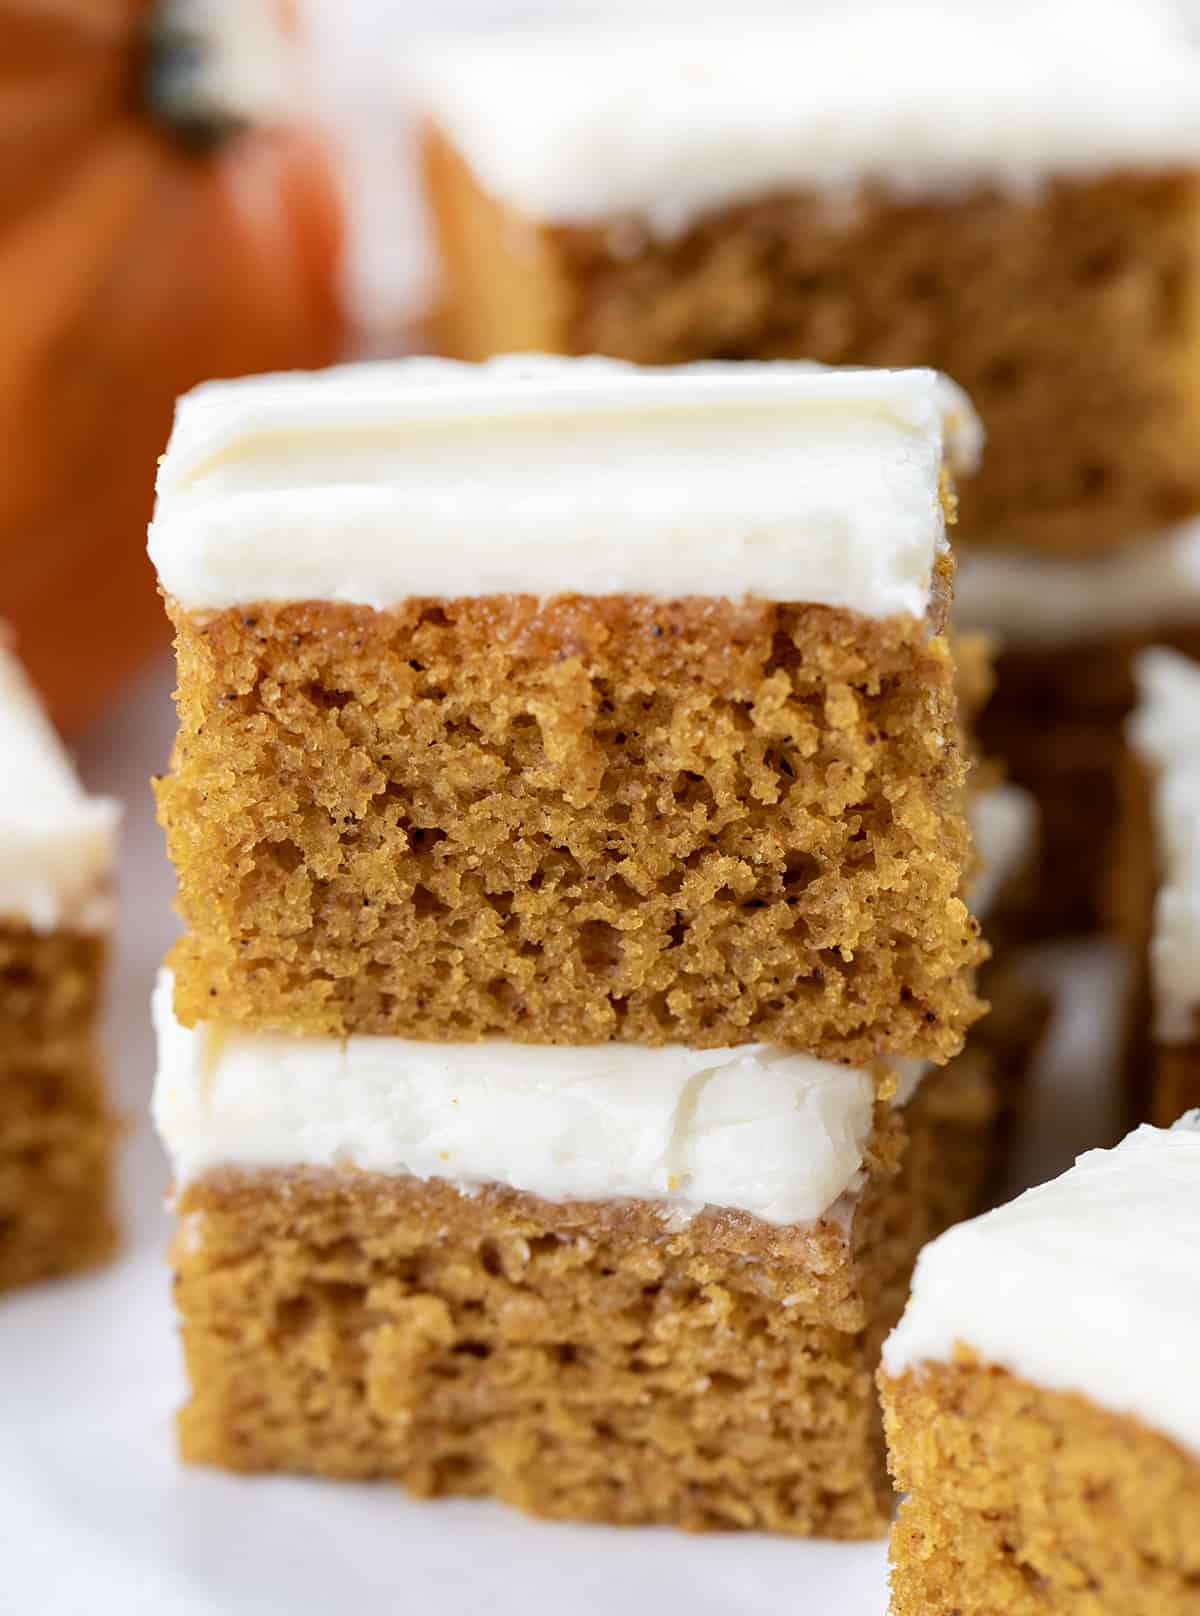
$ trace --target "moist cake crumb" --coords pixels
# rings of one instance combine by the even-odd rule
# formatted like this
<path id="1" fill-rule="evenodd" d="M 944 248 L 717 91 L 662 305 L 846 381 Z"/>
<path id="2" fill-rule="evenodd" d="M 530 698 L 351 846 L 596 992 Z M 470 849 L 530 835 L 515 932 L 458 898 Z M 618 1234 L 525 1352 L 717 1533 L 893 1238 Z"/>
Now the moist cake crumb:
<path id="1" fill-rule="evenodd" d="M 381 1032 L 450 1040 L 496 1035 L 542 1042 L 683 1042 L 709 1047 L 763 1039 L 863 1065 L 883 1051 L 947 1060 L 979 1011 L 970 975 L 986 951 L 959 895 L 966 847 L 951 651 L 920 623 L 871 622 L 829 609 L 708 601 L 509 597 L 420 601 L 383 613 L 325 602 L 204 616 L 176 610 L 180 727 L 172 770 L 156 787 L 189 931 L 171 953 L 180 1019 L 219 1018 L 305 1032 Z"/>

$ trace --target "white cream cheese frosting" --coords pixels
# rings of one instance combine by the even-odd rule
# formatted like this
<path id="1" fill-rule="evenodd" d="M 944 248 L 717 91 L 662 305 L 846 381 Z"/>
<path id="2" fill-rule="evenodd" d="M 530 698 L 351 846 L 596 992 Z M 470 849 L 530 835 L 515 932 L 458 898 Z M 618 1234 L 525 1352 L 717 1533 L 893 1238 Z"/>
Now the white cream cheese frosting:
<path id="1" fill-rule="evenodd" d="M 985 630 L 1014 648 L 1072 646 L 1125 634 L 1151 632 L 1200 619 L 1200 521 L 1190 521 L 1105 555 L 1071 560 L 1003 549 L 966 549 L 959 554 L 955 586 L 955 619 L 960 628 Z"/>
<path id="2" fill-rule="evenodd" d="M 713 1051 L 614 1044 L 579 1047 L 521 1045 L 502 1040 L 447 1045 L 376 1036 L 298 1038 L 209 1025 L 188 1031 L 173 1018 L 171 978 L 162 974 L 153 1001 L 160 1053 L 153 1114 L 171 1157 L 178 1187 L 216 1167 L 337 1167 L 446 1180 L 466 1189 L 497 1182 L 555 1201 L 648 1198 L 688 1216 L 708 1205 L 738 1209 L 777 1224 L 805 1223 L 822 1216 L 854 1181 L 874 1122 L 874 1083 L 868 1074 L 760 1044 Z"/>
<path id="3" fill-rule="evenodd" d="M 41 933 L 63 928 L 90 931 L 104 928 L 109 918 L 108 886 L 119 807 L 114 801 L 87 796 L 57 735 L 41 708 L 33 687 L 16 658 L 0 644 L 0 919 L 21 921 Z"/>
<path id="4" fill-rule="evenodd" d="M 977 1219 L 958 1225 L 926 1247 L 919 1256 L 908 1310 L 884 1346 L 883 1365 L 889 1376 L 952 1359 L 956 1344 L 966 1345 L 986 1361 L 1044 1388 L 1079 1392 L 1100 1407 L 1131 1415 L 1200 1454 L 1200 1112 L 1192 1112 L 1170 1131 L 1141 1126 L 1113 1150 L 1087 1152 L 1068 1173 Z"/>
<path id="5" fill-rule="evenodd" d="M 1161 22 L 1152 24 L 1131 5 L 1089 19 L 1084 8 L 951 6 L 926 4 L 847 5 L 790 17 L 689 18 L 687 22 L 529 28 L 446 43 L 400 69 L 427 118 L 450 138 L 488 193 L 533 219 L 582 224 L 633 216 L 655 235 L 670 237 L 710 210 L 802 187 L 844 203 L 869 184 L 906 197 L 954 197 L 983 184 L 1025 196 L 1049 178 L 1200 162 L 1200 100 L 1196 59 Z"/>
<path id="6" fill-rule="evenodd" d="M 161 470 L 149 549 L 164 590 L 190 611 L 293 600 L 344 602 L 382 609 L 408 598 L 502 593 L 746 597 L 840 607 L 874 617 L 926 613 L 936 561 L 947 540 L 938 487 L 944 460 L 967 472 L 980 454 L 981 431 L 962 392 L 932 371 L 835 370 L 802 363 L 720 364 L 646 370 L 607 359 L 505 358 L 480 365 L 418 359 L 206 384 L 183 398 Z"/>
<path id="7" fill-rule="evenodd" d="M 1153 771 L 1153 811 L 1160 880 L 1154 911 L 1150 958 L 1155 1036 L 1167 1043 L 1187 1042 L 1197 1035 L 1196 1011 L 1200 1008 L 1200 666 L 1174 651 L 1155 649 L 1140 654 L 1135 669 L 1140 703 L 1128 723 L 1128 741 Z"/>

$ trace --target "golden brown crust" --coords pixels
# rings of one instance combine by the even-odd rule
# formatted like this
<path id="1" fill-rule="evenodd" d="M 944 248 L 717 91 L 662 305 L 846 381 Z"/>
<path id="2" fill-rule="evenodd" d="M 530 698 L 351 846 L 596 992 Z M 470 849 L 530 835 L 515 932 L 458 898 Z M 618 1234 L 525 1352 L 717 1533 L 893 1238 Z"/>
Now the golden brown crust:
<path id="1" fill-rule="evenodd" d="M 267 606 L 194 618 L 176 608 L 180 729 L 171 772 L 158 789 L 189 936 L 174 951 L 178 1012 L 185 1024 L 211 1017 L 313 1033 L 376 1032 L 450 1041 L 497 1035 L 534 1042 L 681 1042 L 708 1047 L 764 1039 L 865 1066 L 883 1051 L 948 1059 L 978 1012 L 971 975 L 985 951 L 958 895 L 966 850 L 953 662 L 945 640 L 912 621 L 871 622 L 824 608 L 703 600 L 664 603 L 622 596 L 417 600 L 387 612 L 327 604 Z"/>
<path id="2" fill-rule="evenodd" d="M 469 359 L 517 349 L 610 354 L 649 363 L 676 363 L 699 358 L 814 358 L 837 364 L 928 365 L 944 370 L 966 388 L 985 423 L 989 444 L 981 473 L 962 488 L 961 530 L 969 542 L 1076 555 L 1109 548 L 1200 510 L 1200 462 L 1194 452 L 1200 417 L 1200 176 L 1192 172 L 1121 174 L 1051 183 L 1027 199 L 982 190 L 950 203 L 901 202 L 880 193 L 861 195 L 851 213 L 809 193 L 769 197 L 712 213 L 669 242 L 639 236 L 636 221 L 622 219 L 587 228 L 541 226 L 486 197 L 454 150 L 434 130 L 426 139 L 426 177 L 440 243 L 443 279 L 436 333 L 443 349 Z"/>
<path id="3" fill-rule="evenodd" d="M 920 1373 L 880 1379 L 890 1457 L 897 1490 L 910 1490 L 891 1535 L 892 1616 L 1043 1616 L 1050 1610 L 1070 1616 L 1196 1616 L 1200 1609 L 1200 1462 L 1129 1416 L 1103 1411 L 1079 1395 L 1042 1389 L 963 1353 L 955 1363 L 923 1366 Z"/>
<path id="4" fill-rule="evenodd" d="M 0 923 L 0 1290 L 91 1265 L 109 1255 L 116 1240 L 110 1205 L 111 1155 L 117 1129 L 105 1102 L 94 1035 L 104 948 L 101 939 L 62 932 L 39 936 L 21 925 Z"/>

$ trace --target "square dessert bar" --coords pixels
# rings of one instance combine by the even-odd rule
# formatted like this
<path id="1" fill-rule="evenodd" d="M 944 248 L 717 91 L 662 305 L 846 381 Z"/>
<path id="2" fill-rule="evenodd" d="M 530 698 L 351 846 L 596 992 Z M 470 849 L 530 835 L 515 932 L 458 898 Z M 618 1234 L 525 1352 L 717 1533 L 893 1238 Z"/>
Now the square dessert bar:
<path id="1" fill-rule="evenodd" d="M 891 1465 L 898 1489 L 907 1490 L 891 1540 L 892 1616 L 923 1616 L 952 1611 L 991 1616 L 1108 1616 L 1195 1616 L 1200 1585 L 1200 1308 L 1195 1255 L 1200 1248 L 1200 1112 L 1168 1131 L 1142 1126 L 1113 1151 L 1091 1151 L 1066 1175 L 975 1221 L 960 1225 L 922 1251 L 905 1317 L 885 1344 L 881 1382 Z"/>
<path id="2" fill-rule="evenodd" d="M 176 1158 L 180 1232 L 175 1245 L 176 1293 L 192 1395 L 179 1420 L 183 1457 L 228 1468 L 394 1479 L 419 1495 L 487 1494 L 542 1516 L 705 1529 L 751 1528 L 848 1538 L 882 1535 L 890 1509 L 873 1375 L 883 1334 L 898 1315 L 924 1226 L 919 1190 L 898 1175 L 904 1122 L 873 1103 L 870 1075 L 829 1066 L 805 1106 L 785 1102 L 789 1071 L 815 1064 L 748 1045 L 734 1054 L 610 1047 L 409 1044 L 392 1038 L 291 1039 L 288 1070 L 270 1065 L 271 1037 L 218 1028 L 222 1046 L 200 1101 L 202 1056 L 166 1055 L 160 1070 L 159 1121 Z M 295 1115 L 306 1062 L 313 1067 L 309 1134 L 376 1170 L 298 1164 L 299 1133 L 285 1146 L 278 1118 Z M 373 1066 L 403 1093 L 386 1131 L 358 1114 Z M 699 1125 L 687 1119 L 692 1069 L 703 1092 Z M 245 1125 L 249 1062 L 254 1062 L 253 1126 Z M 209 1033 L 175 1028 L 184 1052 Z M 419 1124 L 429 1124 L 437 1151 L 423 1152 Z M 761 1177 L 738 1154 L 757 1147 Z M 239 1110 L 243 1131 L 219 1138 Z M 272 1146 L 294 1159 L 268 1166 Z"/>
<path id="3" fill-rule="evenodd" d="M 961 897 L 968 848 L 954 660 L 943 631 L 951 566 L 946 541 L 949 469 L 969 465 L 976 443 L 966 402 L 931 372 L 835 372 L 799 364 L 642 370 L 608 361 L 536 359 L 477 366 L 425 360 L 209 386 L 184 399 L 163 467 L 150 547 L 177 631 L 179 736 L 158 800 L 189 932 L 172 953 L 178 1015 L 314 1034 L 376 1033 L 454 1042 L 496 1036 L 525 1042 L 726 1045 L 764 1040 L 862 1066 L 885 1054 L 946 1061 L 979 1011 L 972 976 L 985 951 Z"/>
<path id="4" fill-rule="evenodd" d="M 1183 1111 L 1200 1106 L 1200 665 L 1171 650 L 1153 649 L 1141 653 L 1135 664 L 1139 701 L 1126 727 L 1128 753 L 1125 762 L 1120 854 L 1114 876 L 1115 906 L 1135 957 L 1135 975 L 1128 1015 L 1127 1048 L 1131 1101 L 1137 1112 L 1165 1126 Z"/>
<path id="5" fill-rule="evenodd" d="M 1038 552 L 1090 554 L 1200 510 L 1200 99 L 1194 54 L 1130 6 L 1126 19 L 1028 14 L 895 5 L 797 18 L 741 18 L 730 26 L 549 28 L 452 42 L 423 63 L 417 88 L 426 123 L 425 183 L 441 261 L 435 336 L 445 351 L 471 359 L 519 349 L 607 353 L 644 363 L 809 357 L 837 364 L 928 365 L 950 374 L 970 392 L 989 434 L 987 465 L 963 494 L 963 535 L 972 542 Z"/>
<path id="6" fill-rule="evenodd" d="M 179 1422 L 184 1457 L 229 1468 L 392 1478 L 420 1495 L 489 1494 L 547 1517 L 850 1537 L 881 1535 L 891 1513 L 873 1378 L 883 1337 L 899 1315 L 917 1248 L 955 1219 L 975 1212 L 994 1177 L 1007 1112 L 1039 1022 L 1003 984 L 997 1000 L 1007 1011 L 941 1070 L 900 1062 L 882 1075 L 759 1044 L 706 1052 L 677 1047 L 519 1045 L 502 1040 L 453 1045 L 357 1035 L 347 1040 L 262 1033 L 215 1022 L 182 1027 L 165 977 L 154 1005 L 161 1043 L 155 1114 L 174 1166 L 180 1226 L 173 1257 L 191 1395 Z M 974 806 L 985 871 L 971 897 L 980 915 L 1028 858 L 1029 806 L 1007 788 Z"/>
<path id="7" fill-rule="evenodd" d="M 0 644 L 0 1290 L 89 1265 L 108 1255 L 115 1240 L 110 1199 L 111 1156 L 116 1130 L 104 1093 L 97 1043 L 97 1025 L 106 941 L 115 803 L 85 796 L 17 661 Z"/>

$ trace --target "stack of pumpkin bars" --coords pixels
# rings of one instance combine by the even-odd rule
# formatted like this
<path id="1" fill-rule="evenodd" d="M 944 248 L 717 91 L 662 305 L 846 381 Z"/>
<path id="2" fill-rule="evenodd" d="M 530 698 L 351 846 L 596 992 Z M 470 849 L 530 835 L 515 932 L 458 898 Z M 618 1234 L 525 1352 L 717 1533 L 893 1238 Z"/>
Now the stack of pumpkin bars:
<path id="1" fill-rule="evenodd" d="M 882 1533 L 891 1512 L 872 1377 L 920 1244 L 984 1197 L 1042 1015 L 1000 951 L 985 967 L 979 912 L 1001 945 L 1037 817 L 1027 796 L 968 766 L 990 675 L 979 644 L 947 636 L 953 571 L 944 538 L 961 474 L 968 623 L 1003 628 L 991 606 L 1032 595 L 1033 650 L 1010 647 L 984 731 L 1001 737 L 1046 811 L 1050 857 L 1039 925 L 1094 919 L 1103 853 L 1084 869 L 1060 847 L 1108 842 L 1114 717 L 1129 700 L 1128 643 L 1168 616 L 1191 531 L 1138 538 L 1200 508 L 1195 456 L 1200 118 L 1193 71 L 1131 25 L 1118 72 L 1102 36 L 1039 25 L 1036 51 L 1016 31 L 937 16 L 925 31 L 906 10 L 858 33 L 837 17 L 698 31 L 531 35 L 455 47 L 426 65 L 427 175 L 442 257 L 439 344 L 469 360 L 526 349 L 633 360 L 426 361 L 205 388 L 185 401 L 162 473 L 151 547 L 178 636 L 181 734 L 159 797 L 188 929 L 159 988 L 158 1122 L 173 1158 L 182 1224 L 175 1257 L 192 1396 L 181 1423 L 187 1456 L 233 1467 L 395 1477 L 420 1493 L 490 1493 L 545 1515 L 855 1537 Z M 1046 762 L 1033 692 L 1041 676 L 1091 740 Z M 822 370 L 791 356 L 848 364 L 936 366 L 970 387 L 992 441 L 979 478 L 971 408 L 934 370 Z M 1094 823 L 1080 827 L 1078 781 L 1095 776 Z M 1092 712 L 1091 657 L 1111 683 Z"/>
<path id="2" fill-rule="evenodd" d="M 981 675 L 949 642 L 951 470 L 971 470 L 979 434 L 964 398 L 935 374 L 742 365 L 649 370 L 607 361 L 535 358 L 475 366 L 429 360 L 207 386 L 184 400 L 163 467 L 151 547 L 178 636 L 180 734 L 159 798 L 187 926 L 159 990 L 158 1121 L 173 1159 L 182 1220 L 176 1288 L 194 1394 L 181 1424 L 186 1455 L 232 1466 L 397 1477 L 419 1492 L 489 1492 L 548 1515 L 858 1536 L 882 1531 L 890 1506 L 872 1375 L 920 1244 L 982 1194 L 1010 1075 L 1038 1024 L 1022 1002 L 962 1052 L 985 950 L 968 906 L 967 762 L 957 686 Z M 1028 805 L 1002 788 L 977 799 L 992 894 L 1027 845 Z"/>

